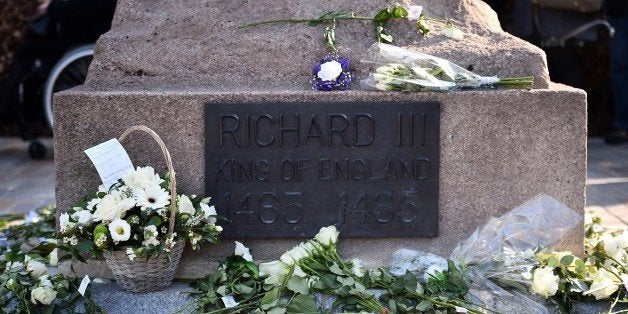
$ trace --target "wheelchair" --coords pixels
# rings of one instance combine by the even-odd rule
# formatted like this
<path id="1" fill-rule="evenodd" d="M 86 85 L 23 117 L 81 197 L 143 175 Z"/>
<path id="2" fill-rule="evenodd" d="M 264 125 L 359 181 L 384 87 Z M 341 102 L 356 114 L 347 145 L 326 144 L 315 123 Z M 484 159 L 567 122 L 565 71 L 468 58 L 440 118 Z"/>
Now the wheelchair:
<path id="1" fill-rule="evenodd" d="M 33 159 L 43 159 L 46 155 L 47 149 L 37 138 L 37 132 L 30 121 L 42 117 L 36 113 L 42 113 L 48 129 L 52 132 L 54 124 L 52 98 L 54 93 L 69 89 L 84 83 L 88 69 L 93 57 L 94 44 L 85 44 L 70 49 L 50 68 L 45 67 L 40 60 L 34 60 L 30 72 L 24 76 L 18 86 L 17 96 L 18 122 L 22 138 L 29 141 L 28 154 Z"/>

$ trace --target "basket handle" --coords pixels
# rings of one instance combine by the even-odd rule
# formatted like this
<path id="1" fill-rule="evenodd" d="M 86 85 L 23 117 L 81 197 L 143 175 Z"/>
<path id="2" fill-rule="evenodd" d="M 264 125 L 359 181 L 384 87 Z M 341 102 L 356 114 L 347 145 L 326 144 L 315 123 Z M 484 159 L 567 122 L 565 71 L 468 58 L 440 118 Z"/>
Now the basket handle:
<path id="1" fill-rule="evenodd" d="M 175 173 L 171 156 L 169 152 L 164 143 L 158 134 L 151 129 L 146 126 L 142 125 L 137 125 L 128 128 L 120 135 L 119 140 L 121 142 L 125 140 L 128 135 L 134 131 L 142 131 L 147 133 L 157 142 L 161 149 L 165 159 L 168 168 L 168 172 L 170 175 L 170 184 L 169 182 L 171 199 L 170 212 L 170 219 L 169 224 L 168 235 L 172 234 L 174 230 L 175 220 L 177 208 L 176 196 L 176 184 Z"/>

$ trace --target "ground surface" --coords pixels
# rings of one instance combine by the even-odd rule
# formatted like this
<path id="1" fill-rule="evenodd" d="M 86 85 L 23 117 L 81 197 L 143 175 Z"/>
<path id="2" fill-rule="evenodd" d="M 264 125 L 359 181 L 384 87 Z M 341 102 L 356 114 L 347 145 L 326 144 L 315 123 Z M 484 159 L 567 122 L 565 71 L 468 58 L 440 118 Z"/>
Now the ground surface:
<path id="1" fill-rule="evenodd" d="M 52 138 L 43 140 L 44 145 L 48 148 L 48 156 L 43 160 L 31 160 L 28 155 L 28 143 L 22 141 L 18 138 L 6 137 L 0 137 L 0 214 L 19 213 L 25 213 L 36 208 L 54 203 L 54 161 L 52 156 L 53 146 Z M 590 138 L 588 145 L 588 164 L 586 202 L 586 208 L 601 216 L 605 225 L 611 227 L 623 226 L 628 225 L 628 144 L 613 146 L 605 145 L 601 138 Z"/>

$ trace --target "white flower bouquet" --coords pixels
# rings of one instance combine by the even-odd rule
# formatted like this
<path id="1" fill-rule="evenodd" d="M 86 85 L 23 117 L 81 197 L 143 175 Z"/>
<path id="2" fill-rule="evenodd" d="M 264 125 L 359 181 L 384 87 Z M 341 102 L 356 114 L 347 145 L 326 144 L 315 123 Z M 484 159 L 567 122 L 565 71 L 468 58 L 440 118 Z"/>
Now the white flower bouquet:
<path id="1" fill-rule="evenodd" d="M 176 194 L 176 183 L 169 153 L 157 135 L 150 129 L 141 126 L 132 128 L 126 131 L 140 130 L 145 131 L 152 135 L 162 147 L 169 167 L 169 174 L 163 178 L 156 174 L 152 167 L 140 167 L 127 173 L 110 187 L 101 186 L 96 194 L 87 196 L 83 201 L 69 211 L 60 215 L 58 238 L 63 242 L 62 249 L 71 253 L 74 258 L 84 261 L 81 255 L 87 253 L 97 256 L 104 254 L 108 264 L 121 287 L 134 292 L 158 290 L 166 287 L 171 281 L 185 243 L 189 241 L 193 249 L 197 249 L 200 243 L 204 241 L 216 243 L 222 228 L 216 225 L 217 215 L 215 208 L 209 205 L 210 198 L 206 198 Z M 169 277 L 165 282 L 150 283 L 151 277 Z M 136 268 L 146 268 L 142 272 Z M 169 273 L 169 276 L 164 276 L 163 272 Z M 153 272 L 147 275 L 146 271 Z"/>
<path id="2" fill-rule="evenodd" d="M 377 68 L 365 79 L 361 80 L 360 85 L 362 89 L 366 89 L 386 91 L 445 91 L 486 87 L 506 87 L 532 89 L 534 77 L 509 78 L 487 77 L 481 76 L 467 70 L 447 60 L 423 53 L 412 51 L 392 45 L 381 43 L 376 43 L 369 50 L 372 60 L 361 60 L 365 64 L 374 64 Z"/>

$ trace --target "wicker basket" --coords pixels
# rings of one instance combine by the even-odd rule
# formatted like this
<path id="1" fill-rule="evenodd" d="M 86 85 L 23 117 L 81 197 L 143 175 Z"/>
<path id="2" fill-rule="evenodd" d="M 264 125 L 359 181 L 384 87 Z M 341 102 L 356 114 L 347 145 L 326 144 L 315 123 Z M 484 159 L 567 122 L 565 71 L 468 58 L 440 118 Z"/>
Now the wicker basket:
<path id="1" fill-rule="evenodd" d="M 107 264 L 114 276 L 118 285 L 125 290 L 133 292 L 145 292 L 162 290 L 169 286 L 179 263 L 185 244 L 183 241 L 177 241 L 171 251 L 171 255 L 169 260 L 163 253 L 157 257 L 149 259 L 138 257 L 131 261 L 126 254 L 126 247 L 112 252 L 105 252 L 104 256 Z M 145 126 L 140 125 L 128 128 L 119 138 L 121 143 L 132 131 L 142 131 L 148 133 L 159 145 L 162 151 L 167 164 L 170 177 L 170 193 L 171 197 L 170 216 L 168 235 L 172 234 L 175 225 L 176 203 L 176 181 L 171 156 L 160 137 L 152 130 Z"/>

